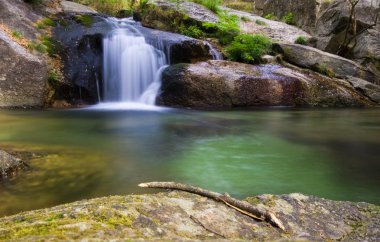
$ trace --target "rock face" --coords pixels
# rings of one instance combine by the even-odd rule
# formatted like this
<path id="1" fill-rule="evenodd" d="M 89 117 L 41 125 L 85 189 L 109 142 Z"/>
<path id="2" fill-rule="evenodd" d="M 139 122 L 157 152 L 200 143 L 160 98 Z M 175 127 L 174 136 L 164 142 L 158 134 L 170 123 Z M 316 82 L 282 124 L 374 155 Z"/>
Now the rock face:
<path id="1" fill-rule="evenodd" d="M 102 77 L 103 61 L 103 37 L 110 32 L 113 28 L 112 24 L 103 17 L 96 15 L 90 15 L 92 20 L 91 26 L 85 26 L 75 20 L 77 15 L 68 15 L 64 19 L 66 25 L 56 27 L 53 34 L 62 45 L 62 59 L 64 63 L 63 71 L 65 75 L 65 81 L 56 88 L 56 93 L 54 99 L 61 100 L 67 100 L 74 102 L 80 99 L 85 102 L 90 104 L 98 102 L 98 93 L 97 84 L 99 84 L 100 94 L 102 96 L 103 81 Z M 212 59 L 210 51 L 209 45 L 205 42 L 184 36 L 142 27 L 138 22 L 134 23 L 130 22 L 129 24 L 138 30 L 145 38 L 148 43 L 158 48 L 164 49 L 168 58 L 172 64 L 183 62 L 191 63 L 196 61 Z"/>
<path id="2" fill-rule="evenodd" d="M 4 32 L 0 28 L 0 56 L 1 54 L 0 63 L 0 107 L 41 107 L 44 105 L 47 82 L 47 68 L 44 60 L 41 58 L 32 54 L 26 49 L 15 42 Z"/>
<path id="3" fill-rule="evenodd" d="M 3 181 L 13 177 L 14 176 L 21 170 L 26 168 L 27 166 L 23 161 L 11 155 L 4 151 L 0 150 L 0 181 Z"/>
<path id="4" fill-rule="evenodd" d="M 165 106 L 203 108 L 220 108 L 243 107 L 273 106 L 365 106 L 373 104 L 370 100 L 355 91 L 347 81 L 329 78 L 310 71 L 294 70 L 276 65 L 269 65 L 255 66 L 226 61 L 209 61 L 190 65 L 186 64 L 180 64 L 168 67 L 162 74 L 162 82 L 161 93 L 158 98 L 158 103 Z"/>
<path id="5" fill-rule="evenodd" d="M 285 60 L 298 66 L 313 69 L 317 71 L 330 71 L 330 74 L 340 78 L 347 78 L 351 76 L 361 78 L 376 84 L 380 84 L 380 76 L 376 76 L 373 72 L 361 65 L 355 62 L 336 55 L 321 51 L 317 49 L 307 46 L 295 44 L 288 44 L 280 43 L 275 46 L 275 49 L 282 54 Z"/>
<path id="6" fill-rule="evenodd" d="M 292 194 L 279 196 L 265 195 L 247 198 L 247 201 L 255 205 L 271 209 L 284 224 L 286 233 L 263 222 L 257 221 L 221 203 L 193 194 L 181 192 L 171 192 L 151 195 L 138 195 L 116 196 L 86 200 L 42 210 L 21 213 L 10 217 L 0 218 L 1 227 L 0 234 L 0 240 L 34 241 L 39 240 L 49 241 L 62 240 L 78 241 L 89 240 L 103 241 L 148 240 L 182 241 L 187 240 L 196 241 L 212 239 L 217 240 L 239 241 L 244 240 L 267 241 L 282 240 L 311 240 L 376 241 L 380 238 L 380 207 L 365 203 L 338 202 L 300 194 Z"/>
<path id="7" fill-rule="evenodd" d="M 268 14 L 273 14 L 280 20 L 285 16 L 290 13 L 294 14 L 294 19 L 297 26 L 310 33 L 314 32 L 316 24 L 322 3 L 322 0 L 254 0 L 253 3 L 255 7 L 255 13 L 264 16 Z"/>
<path id="8" fill-rule="evenodd" d="M 68 12 L 79 13 L 97 13 L 95 10 L 87 6 L 84 6 L 84 5 L 69 1 L 66 1 L 62 0 L 61 3 L 61 7 L 63 11 L 63 12 L 70 13 Z"/>
<path id="9" fill-rule="evenodd" d="M 357 44 L 350 53 L 346 53 L 348 58 L 352 59 L 370 68 L 374 72 L 380 75 L 380 25 L 378 20 L 377 25 L 366 29 L 375 23 L 376 16 L 380 10 L 380 2 L 377 0 L 360 0 L 356 7 L 357 32 L 360 33 L 357 37 Z M 330 4 L 326 10 L 321 13 L 321 16 L 318 20 L 316 27 L 317 48 L 332 53 L 337 53 L 340 45 L 343 41 L 345 36 L 345 31 L 349 17 L 349 6 L 345 0 L 336 0 Z M 348 38 L 352 37 L 349 33 Z"/>

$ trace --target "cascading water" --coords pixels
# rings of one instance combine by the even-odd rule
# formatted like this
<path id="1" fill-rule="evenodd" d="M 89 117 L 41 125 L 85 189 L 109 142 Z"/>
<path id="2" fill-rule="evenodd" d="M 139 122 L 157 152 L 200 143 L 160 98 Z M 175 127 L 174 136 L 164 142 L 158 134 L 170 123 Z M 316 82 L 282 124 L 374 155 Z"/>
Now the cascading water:
<path id="1" fill-rule="evenodd" d="M 165 55 L 163 51 L 158 49 L 147 43 L 143 35 L 126 20 L 117 20 L 111 19 L 112 25 L 116 27 L 109 34 L 104 37 L 103 42 L 104 59 L 103 60 L 103 77 L 104 81 L 103 102 L 117 102 L 118 104 L 128 102 L 153 105 L 160 85 L 160 76 L 167 63 Z"/>
<path id="2" fill-rule="evenodd" d="M 108 34 L 103 37 L 103 95 L 102 102 L 93 108 L 120 109 L 126 108 L 129 109 L 142 109 L 151 108 L 154 104 L 161 85 L 161 74 L 167 66 L 170 53 L 170 43 L 165 43 L 158 39 L 151 39 L 147 40 L 142 33 L 145 29 L 133 20 L 127 19 L 106 18 L 105 20 L 112 26 L 112 30 Z M 209 47 L 211 57 L 214 59 L 221 59 L 224 57 L 207 42 L 204 43 Z M 97 83 L 98 95 L 99 93 L 99 84 Z M 180 38 L 188 38 L 183 36 Z"/>

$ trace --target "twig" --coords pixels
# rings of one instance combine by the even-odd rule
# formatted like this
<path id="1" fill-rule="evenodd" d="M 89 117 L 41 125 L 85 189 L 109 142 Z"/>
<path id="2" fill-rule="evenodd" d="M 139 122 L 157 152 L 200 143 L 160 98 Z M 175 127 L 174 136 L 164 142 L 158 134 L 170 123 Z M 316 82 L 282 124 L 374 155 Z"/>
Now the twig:
<path id="1" fill-rule="evenodd" d="M 222 202 L 231 207 L 244 214 L 256 219 L 264 220 L 277 227 L 284 231 L 285 231 L 285 228 L 281 221 L 277 218 L 275 214 L 263 208 L 254 207 L 250 203 L 243 201 L 224 195 L 197 187 L 179 183 L 173 182 L 151 182 L 147 183 L 142 183 L 138 185 L 139 187 L 152 188 L 157 188 L 179 190 L 184 191 L 196 194 L 216 200 Z"/>
<path id="2" fill-rule="evenodd" d="M 194 216 L 190 215 L 190 217 L 194 222 L 198 224 L 206 230 L 223 238 L 227 238 L 225 236 L 207 227 L 196 218 Z"/>

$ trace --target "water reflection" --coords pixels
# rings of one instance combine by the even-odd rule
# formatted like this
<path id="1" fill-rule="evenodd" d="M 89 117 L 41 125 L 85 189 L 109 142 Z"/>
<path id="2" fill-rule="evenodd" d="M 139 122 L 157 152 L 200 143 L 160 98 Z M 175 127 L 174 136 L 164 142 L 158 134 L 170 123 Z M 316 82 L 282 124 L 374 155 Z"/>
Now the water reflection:
<path id="1" fill-rule="evenodd" d="M 228 192 L 239 197 L 263 193 L 277 193 L 301 192 L 333 199 L 361 201 L 380 203 L 380 163 L 379 159 L 380 151 L 380 109 L 366 110 L 264 110 L 233 112 L 200 112 L 175 110 L 160 112 L 134 111 L 111 111 L 107 112 L 82 110 L 54 112 L 9 111 L 0 113 L 0 148 L 31 153 L 32 170 L 12 181 L 0 185 L 0 215 L 9 214 L 24 210 L 44 207 L 85 198 L 117 194 L 149 192 L 137 188 L 137 183 L 155 180 L 173 180 L 186 182 L 221 192 Z"/>

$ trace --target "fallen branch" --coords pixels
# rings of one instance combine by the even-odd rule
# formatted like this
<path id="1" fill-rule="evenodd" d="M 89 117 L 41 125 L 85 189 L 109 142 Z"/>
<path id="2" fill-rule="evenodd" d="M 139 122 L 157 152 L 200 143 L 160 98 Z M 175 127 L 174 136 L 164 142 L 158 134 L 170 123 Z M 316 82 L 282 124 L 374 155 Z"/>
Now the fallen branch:
<path id="1" fill-rule="evenodd" d="M 196 194 L 216 200 L 222 202 L 231 207 L 244 214 L 256 219 L 264 220 L 277 227 L 284 231 L 285 231 L 285 228 L 281 221 L 276 217 L 274 213 L 263 208 L 254 207 L 254 206 L 247 202 L 236 199 L 229 196 L 207 190 L 197 187 L 179 183 L 173 182 L 151 182 L 147 183 L 142 183 L 138 185 L 139 187 L 150 188 L 157 188 L 179 190 L 184 191 Z"/>

